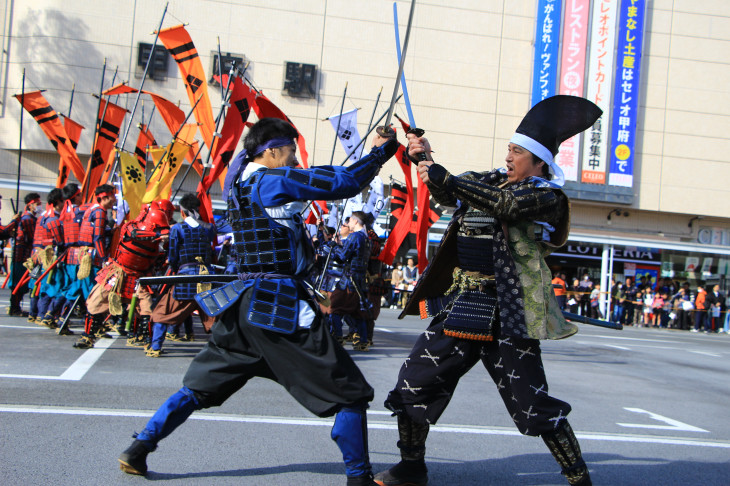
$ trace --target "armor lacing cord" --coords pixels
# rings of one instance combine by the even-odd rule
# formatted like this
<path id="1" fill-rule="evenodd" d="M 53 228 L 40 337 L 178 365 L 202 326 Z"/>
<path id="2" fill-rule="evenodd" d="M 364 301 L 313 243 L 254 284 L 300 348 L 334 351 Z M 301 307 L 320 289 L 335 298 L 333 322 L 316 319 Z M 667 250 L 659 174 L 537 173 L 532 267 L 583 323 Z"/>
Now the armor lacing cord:
<path id="1" fill-rule="evenodd" d="M 493 286 L 495 279 L 494 275 L 486 275 L 476 271 L 466 271 L 459 267 L 455 267 L 452 275 L 453 281 L 452 285 L 447 290 L 444 294 L 448 295 L 457 290 L 462 294 L 468 290 L 474 290 L 478 289 L 482 291 L 488 286 Z"/>
<path id="2" fill-rule="evenodd" d="M 109 311 L 111 315 L 118 316 L 123 313 L 122 300 L 119 292 L 123 279 L 125 275 L 124 270 L 118 266 L 111 270 L 106 279 L 108 281 L 114 278 L 114 283 L 108 295 Z"/>
<path id="3" fill-rule="evenodd" d="M 194 260 L 200 263 L 199 268 L 199 275 L 208 275 L 209 271 L 205 265 L 205 260 L 200 256 L 196 256 Z M 197 293 L 201 293 L 210 290 L 212 287 L 212 283 L 197 283 L 196 287 Z"/>

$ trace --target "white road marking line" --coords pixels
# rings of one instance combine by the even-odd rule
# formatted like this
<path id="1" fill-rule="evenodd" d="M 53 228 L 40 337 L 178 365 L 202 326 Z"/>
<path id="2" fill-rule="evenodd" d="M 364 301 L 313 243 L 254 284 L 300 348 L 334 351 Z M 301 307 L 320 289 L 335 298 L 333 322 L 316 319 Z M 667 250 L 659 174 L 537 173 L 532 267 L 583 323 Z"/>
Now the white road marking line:
<path id="1" fill-rule="evenodd" d="M 676 344 L 676 341 L 670 340 L 653 339 L 637 338 L 616 336 L 604 335 L 590 335 L 590 337 L 593 337 L 607 339 L 623 340 L 636 341 L 643 341 L 648 342 L 659 343 Z M 585 337 L 589 337 L 587 334 Z"/>
<path id="2" fill-rule="evenodd" d="M 623 350 L 631 350 L 631 348 L 615 345 L 601 343 L 602 346 L 604 346 L 618 349 Z"/>
<path id="3" fill-rule="evenodd" d="M 88 349 L 68 368 L 59 376 L 31 375 L 5 374 L 0 374 L 0 378 L 40 379 L 45 380 L 79 381 L 91 368 L 103 354 L 113 343 L 116 339 L 116 335 L 109 339 L 101 339 L 96 342 L 94 348 Z"/>
<path id="4" fill-rule="evenodd" d="M 576 431 L 576 435 L 579 439 L 615 442 L 644 443 L 730 449 L 730 440 L 715 440 L 624 434 L 617 434 L 597 432 L 582 432 Z M 0 405 L 0 413 L 19 413 L 122 417 L 129 418 L 150 418 L 154 412 L 150 411 L 95 409 L 70 408 L 39 406 Z M 334 419 L 325 419 L 298 417 L 257 416 L 222 414 L 217 414 L 196 412 L 190 416 L 190 420 L 243 423 L 255 423 L 280 425 L 322 426 L 331 427 Z M 511 428 L 445 424 L 430 427 L 432 432 L 445 433 L 457 433 L 481 435 L 521 436 L 520 432 Z M 394 420 L 388 422 L 368 422 L 369 429 L 388 430 L 397 430 L 397 425 Z"/>
<path id="5" fill-rule="evenodd" d="M 643 414 L 648 414 L 651 419 L 670 424 L 668 425 L 638 424 L 617 423 L 617 425 L 625 427 L 640 428 L 663 430 L 685 431 L 690 432 L 698 432 L 709 433 L 709 431 L 654 413 L 638 408 L 634 408 L 624 407 L 625 410 L 632 412 Z"/>
<path id="6" fill-rule="evenodd" d="M 722 357 L 721 355 L 713 353 L 701 351 L 698 351 L 690 350 L 690 352 L 698 354 L 703 355 L 714 357 Z"/>
<path id="7" fill-rule="evenodd" d="M 386 328 L 376 327 L 374 329 L 381 332 L 389 333 L 393 333 L 394 331 L 391 330 Z"/>
<path id="8" fill-rule="evenodd" d="M 24 325 L 0 325 L 0 328 L 8 328 L 25 329 L 42 331 L 44 330 L 48 330 L 50 329 L 45 326 L 41 326 Z"/>

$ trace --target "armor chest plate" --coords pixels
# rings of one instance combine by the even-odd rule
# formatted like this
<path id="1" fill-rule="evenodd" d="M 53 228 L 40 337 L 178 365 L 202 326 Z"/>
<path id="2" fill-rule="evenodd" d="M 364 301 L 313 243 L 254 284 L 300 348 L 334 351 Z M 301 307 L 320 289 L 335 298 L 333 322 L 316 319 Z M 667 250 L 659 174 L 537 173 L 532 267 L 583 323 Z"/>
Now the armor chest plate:
<path id="1" fill-rule="evenodd" d="M 235 253 L 240 272 L 253 273 L 274 273 L 288 275 L 293 275 L 296 270 L 297 241 L 293 231 L 270 217 L 265 210 L 258 192 L 258 184 L 265 171 L 257 171 L 245 181 L 238 181 L 232 187 L 228 203 L 229 210 L 228 217 L 233 230 Z"/>

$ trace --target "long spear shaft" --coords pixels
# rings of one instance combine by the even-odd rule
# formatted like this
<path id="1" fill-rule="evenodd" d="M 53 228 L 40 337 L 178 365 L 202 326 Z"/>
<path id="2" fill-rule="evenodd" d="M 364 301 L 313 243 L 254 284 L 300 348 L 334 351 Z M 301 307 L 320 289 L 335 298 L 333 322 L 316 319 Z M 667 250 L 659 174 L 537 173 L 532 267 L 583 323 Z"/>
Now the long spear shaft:
<path id="1" fill-rule="evenodd" d="M 169 151 L 171 151 L 179 134 L 185 125 L 187 121 L 193 113 L 198 104 L 202 98 L 202 92 L 201 95 L 197 100 L 176 132 L 173 136 L 172 142 L 169 148 L 167 148 L 158 162 L 153 169 L 153 170 L 149 177 L 147 178 L 146 183 L 147 184 L 156 170 L 162 162 Z"/>
<path id="2" fill-rule="evenodd" d="M 356 145 L 339 166 L 344 165 L 353 153 L 364 143 L 367 138 L 372 132 L 372 131 L 376 129 L 380 122 L 384 117 L 390 113 L 390 109 L 384 113 L 370 128 L 363 138 L 362 136 L 360 143 Z M 401 98 L 402 94 L 401 94 L 392 102 L 395 103 Z"/>
<path id="3" fill-rule="evenodd" d="M 352 154 L 362 145 L 367 138 L 378 125 L 383 118 L 388 114 L 389 110 L 384 113 L 380 117 L 371 127 L 365 135 L 361 140 L 359 144 L 356 145 L 343 161 L 340 166 L 344 165 L 349 159 Z M 299 214 L 304 214 L 311 205 L 313 201 L 310 201 L 304 208 Z M 401 99 L 399 95 L 394 101 L 394 103 Z"/>
<path id="4" fill-rule="evenodd" d="M 131 121 L 133 119 L 142 91 L 147 75 L 149 67 L 153 58 L 156 45 L 163 22 L 168 8 L 169 2 L 166 2 L 165 8 L 162 15 L 159 26 L 156 32 L 155 38 L 147 60 L 139 89 L 137 90 L 137 94 L 130 116 L 130 123 L 127 125 L 119 146 L 123 149 L 130 129 L 132 124 Z M 116 160 L 115 165 L 116 167 Z"/>
<path id="5" fill-rule="evenodd" d="M 334 141 L 331 157 L 330 164 L 328 165 L 332 165 L 336 148 L 338 137 L 339 139 L 339 131 L 341 124 L 341 118 L 344 107 L 346 96 L 348 84 L 346 81 L 346 84 L 343 95 L 338 121 Z"/>
<path id="6" fill-rule="evenodd" d="M 23 117 L 24 105 L 25 70 L 24 67 L 22 74 L 21 103 L 19 125 L 19 139 L 18 162 L 18 171 L 16 189 L 16 197 L 18 212 L 20 209 L 20 202 L 19 198 L 21 174 L 22 152 Z M 18 220 L 15 225 L 13 232 L 11 258 L 12 265 L 10 271 L 12 276 L 13 283 L 17 285 L 19 281 L 16 270 L 16 251 L 17 243 L 16 239 L 18 226 L 22 223 Z"/>
<path id="7" fill-rule="evenodd" d="M 101 120 L 99 120 L 99 112 L 101 108 L 101 104 L 103 97 L 103 90 L 106 66 L 106 59 L 105 57 L 102 71 L 102 75 L 101 79 L 100 88 L 99 100 L 96 112 L 97 117 L 96 122 L 94 126 L 94 134 L 92 138 L 91 156 L 93 157 L 94 153 L 94 147 L 96 139 L 100 126 Z M 82 186 L 84 190 L 83 199 L 85 201 L 88 194 L 89 176 L 90 178 L 90 169 L 86 174 Z"/>
<path id="8" fill-rule="evenodd" d="M 220 110 L 216 118 L 215 123 L 216 128 L 215 129 L 216 140 L 220 143 L 220 135 L 218 132 L 219 122 L 223 119 L 226 106 L 227 107 L 231 105 L 228 102 L 228 98 L 230 94 L 230 87 L 235 65 L 230 69 L 226 86 L 222 94 L 222 101 Z M 213 147 L 217 147 L 215 140 L 208 152 L 206 159 L 203 165 L 203 171 L 201 175 L 201 181 L 204 179 L 207 172 L 207 166 L 213 151 Z M 192 161 L 186 170 L 180 183 L 171 200 L 175 198 L 175 197 L 182 187 L 193 165 Z M 218 74 L 221 81 L 221 88 L 222 86 L 222 75 Z M 198 151 L 198 155 L 202 149 L 202 145 Z M 197 158 L 197 153 L 195 159 Z"/>
<path id="9" fill-rule="evenodd" d="M 378 106 L 379 100 L 381 96 L 383 88 L 381 85 L 381 88 L 377 96 L 368 126 L 368 133 L 370 133 L 370 131 L 373 125 L 373 120 Z M 362 154 L 364 150 L 364 144 L 362 144 L 362 148 L 361 149 L 359 158 L 362 158 Z"/>
<path id="10" fill-rule="evenodd" d="M 68 112 L 68 118 L 71 118 L 72 108 L 73 104 L 73 100 L 75 89 L 75 83 L 73 83 L 71 92 L 69 105 Z"/>

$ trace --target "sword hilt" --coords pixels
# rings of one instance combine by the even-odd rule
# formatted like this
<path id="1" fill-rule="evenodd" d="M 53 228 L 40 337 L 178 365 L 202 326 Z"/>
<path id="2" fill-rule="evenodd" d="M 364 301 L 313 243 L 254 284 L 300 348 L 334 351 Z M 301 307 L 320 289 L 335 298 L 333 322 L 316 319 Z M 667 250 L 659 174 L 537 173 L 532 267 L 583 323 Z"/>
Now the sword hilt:
<path id="1" fill-rule="evenodd" d="M 406 133 L 410 134 L 414 134 L 414 135 L 419 138 L 423 136 L 425 134 L 425 130 L 424 130 L 420 128 L 412 128 Z M 427 157 L 425 152 L 418 154 L 418 161 L 426 161 Z M 409 158 L 414 164 L 415 165 L 419 165 L 417 164 L 419 163 L 409 156 Z"/>

